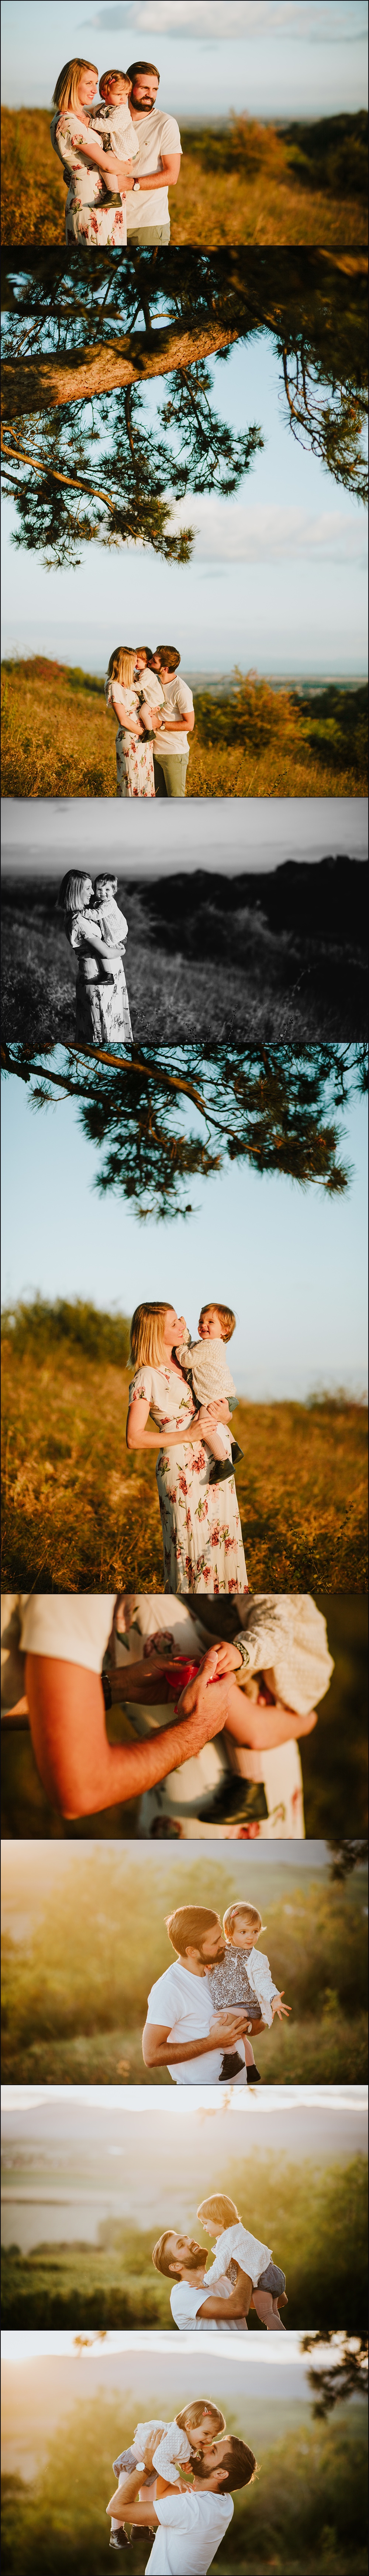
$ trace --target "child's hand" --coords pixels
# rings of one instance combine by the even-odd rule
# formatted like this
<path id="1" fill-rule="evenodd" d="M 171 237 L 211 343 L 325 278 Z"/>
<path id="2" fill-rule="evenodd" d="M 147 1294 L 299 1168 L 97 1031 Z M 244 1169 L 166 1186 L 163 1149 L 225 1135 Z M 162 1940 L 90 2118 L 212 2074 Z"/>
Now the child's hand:
<path id="1" fill-rule="evenodd" d="M 219 1678 L 231 1673 L 244 1669 L 243 1659 L 240 1655 L 239 1649 L 236 1643 L 221 1642 L 217 1648 L 217 1674 Z"/>
<path id="2" fill-rule="evenodd" d="M 286 2006 L 282 2000 L 282 1996 L 285 1990 L 282 1990 L 282 1995 L 280 1994 L 272 1999 L 272 2018 L 277 2017 L 281 2020 L 284 2017 L 288 2017 L 292 2009 L 291 2007 Z"/>

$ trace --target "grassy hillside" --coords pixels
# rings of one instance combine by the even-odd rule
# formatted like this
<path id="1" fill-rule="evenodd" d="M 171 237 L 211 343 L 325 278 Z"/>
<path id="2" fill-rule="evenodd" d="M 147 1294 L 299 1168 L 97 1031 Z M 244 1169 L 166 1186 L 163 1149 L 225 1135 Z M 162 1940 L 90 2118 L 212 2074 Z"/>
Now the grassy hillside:
<path id="1" fill-rule="evenodd" d="M 195 694 L 195 735 L 191 738 L 186 796 L 364 796 L 367 782 L 367 689 L 324 686 L 313 697 L 288 688 L 272 688 L 267 680 L 237 673 L 226 697 L 216 700 L 207 689 Z M 102 679 L 35 654 L 28 659 L 6 660 L 2 668 L 2 795 L 24 797 L 78 796 L 116 797 L 115 725 L 106 710 Z"/>
<path id="2" fill-rule="evenodd" d="M 125 966 L 134 1039 L 158 1044 L 194 1035 L 195 1040 L 230 1036 L 233 1045 L 262 1040 L 287 1041 L 295 1045 L 365 1038 L 367 1023 L 367 865 L 332 857 L 313 866 L 297 861 L 277 867 L 274 873 L 232 876 L 176 869 L 172 877 L 125 877 L 124 846 L 117 898 L 129 924 Z M 21 1041 L 36 1050 L 48 1043 L 74 1043 L 76 962 L 65 936 L 62 913 L 56 909 L 57 878 L 37 875 L 25 859 L 24 874 L 7 875 L 4 859 L 1 887 L 1 1016 L 4 1041 Z"/>
<path id="3" fill-rule="evenodd" d="M 361 113 L 321 120 L 316 126 L 294 125 L 282 132 L 244 116 L 234 117 L 221 134 L 207 127 L 182 127 L 183 158 L 179 183 L 169 194 L 172 243 L 200 242 L 210 247 L 229 242 L 342 244 L 357 246 L 367 240 L 365 139 L 367 119 Z M 62 243 L 64 239 L 65 191 L 62 169 L 50 141 L 50 111 L 22 108 L 2 111 L 2 159 L 3 165 L 2 240 L 6 243 Z"/>
<path id="4" fill-rule="evenodd" d="M 56 1330 L 53 1338 L 53 1311 L 38 1304 L 21 1312 L 19 1327 L 5 1330 L 3 1344 L 4 1501 L 2 1583 L 4 1589 L 45 1589 L 162 1590 L 163 1563 L 154 1453 L 126 1451 L 124 1429 L 130 1373 L 109 1356 L 102 1327 L 101 1358 L 88 1341 L 60 1329 L 60 1310 L 56 1309 Z M 343 1395 L 308 1403 L 239 1404 L 235 1420 L 236 1435 L 244 1454 L 237 1472 L 237 1490 L 250 1586 L 259 1590 L 327 1590 L 360 1592 L 366 1589 L 366 1408 Z"/>
<path id="5" fill-rule="evenodd" d="M 289 2329 L 302 2330 L 309 2318 L 309 2330 L 339 2328 L 344 2314 L 346 2332 L 365 2332 L 366 2316 L 367 2207 L 367 2164 L 360 2155 L 344 2166 L 339 2159 L 318 2178 L 313 2165 L 276 2167 L 274 2158 L 260 2158 L 247 2172 L 247 2223 L 263 2242 L 272 2244 L 274 2257 L 286 2272 Z M 1 2324 L 14 2328 L 59 2326 L 166 2330 L 172 2323 L 167 2280 L 156 2273 L 151 2261 L 155 2229 L 141 2231 L 109 2219 L 100 2223 L 98 2247 L 83 2241 L 83 2204 L 81 2200 L 79 2243 L 47 2244 L 47 2209 L 39 2208 L 42 2240 L 32 2253 L 22 2256 L 15 2246 L 2 2253 Z M 224 2184 L 239 2207 L 241 2189 L 245 2198 L 244 2167 L 232 2165 Z M 256 2315 L 249 2314 L 249 2331 L 264 2332 Z"/>
<path id="6" fill-rule="evenodd" d="M 213 2562 L 214 2576 L 237 2569 L 237 2576 L 259 2576 L 260 2569 L 274 2569 L 290 2576 L 343 2576 L 366 2576 L 366 2424 L 364 2407 L 359 2401 L 338 2410 L 327 2424 L 313 2421 L 305 2401 L 273 2405 L 266 2387 L 265 2400 L 243 2393 L 235 2409 L 212 2361 L 212 2392 L 226 2413 L 228 2431 L 247 2439 L 256 2452 L 259 2473 L 251 2487 L 235 2495 L 234 2514 L 223 2549 Z M 129 2404 L 101 2388 L 96 2396 L 73 2403 L 74 2388 L 71 2376 L 70 2411 L 50 2441 L 46 2462 L 27 2486 L 20 2473 L 4 2481 L 3 2576 L 15 2576 L 21 2563 L 23 2576 L 73 2576 L 101 2576 L 109 2567 L 109 2525 L 103 2517 L 111 2486 L 111 2459 L 143 2411 L 138 2356 L 133 2352 Z M 145 2576 L 149 2537 L 137 2533 L 134 2552 L 135 2576 Z M 158 2412 L 158 2359 L 155 2355 L 150 2402 L 146 2399 L 145 2416 Z M 184 2404 L 183 2378 L 175 2383 L 178 2402 Z"/>

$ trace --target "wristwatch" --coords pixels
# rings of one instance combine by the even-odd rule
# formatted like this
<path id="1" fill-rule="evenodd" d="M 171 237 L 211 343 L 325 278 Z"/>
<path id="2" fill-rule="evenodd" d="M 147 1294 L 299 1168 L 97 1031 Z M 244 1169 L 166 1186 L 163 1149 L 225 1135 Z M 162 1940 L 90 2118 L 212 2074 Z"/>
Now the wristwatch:
<path id="1" fill-rule="evenodd" d="M 132 192 L 138 192 L 141 184 L 137 178 L 133 180 L 132 187 Z"/>

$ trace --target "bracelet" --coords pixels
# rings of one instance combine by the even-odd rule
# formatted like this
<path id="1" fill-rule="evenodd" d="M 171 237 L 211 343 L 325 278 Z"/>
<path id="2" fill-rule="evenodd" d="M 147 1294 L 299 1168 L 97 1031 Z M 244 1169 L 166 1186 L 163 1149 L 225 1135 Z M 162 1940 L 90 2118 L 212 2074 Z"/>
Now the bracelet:
<path id="1" fill-rule="evenodd" d="M 249 1668 L 250 1662 L 250 1656 L 248 1647 L 245 1639 L 237 1639 L 237 1650 L 240 1654 L 241 1664 L 245 1664 Z"/>

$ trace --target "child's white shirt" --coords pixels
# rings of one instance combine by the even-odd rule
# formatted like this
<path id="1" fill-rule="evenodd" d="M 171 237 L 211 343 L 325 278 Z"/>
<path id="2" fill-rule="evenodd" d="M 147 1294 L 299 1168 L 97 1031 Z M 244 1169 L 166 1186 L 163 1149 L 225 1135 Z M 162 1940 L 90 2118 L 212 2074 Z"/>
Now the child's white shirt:
<path id="1" fill-rule="evenodd" d="M 171 2484 L 175 2484 L 178 2476 L 178 2465 L 188 2464 L 192 2457 L 191 2448 L 185 2433 L 174 2420 L 166 2429 L 154 2453 L 153 2458 L 155 2470 Z"/>
<path id="2" fill-rule="evenodd" d="M 200 1404 L 235 1397 L 236 1390 L 226 1358 L 222 1336 L 191 1342 L 187 1327 L 183 1340 L 176 1348 L 176 1355 L 185 1372 L 190 1371 L 194 1392 Z"/>
<path id="3" fill-rule="evenodd" d="M 231 2260 L 235 2260 L 252 2281 L 256 2288 L 261 2275 L 266 2269 L 271 2259 L 271 2250 L 243 2228 L 242 2221 L 237 2220 L 227 2229 L 222 2232 L 215 2250 L 215 2258 L 211 2269 L 206 2272 L 205 2281 L 206 2289 L 226 2273 Z"/>
<path id="4" fill-rule="evenodd" d="M 97 132 L 104 134 L 104 128 L 108 130 L 109 144 L 119 160 L 134 159 L 138 155 L 140 147 L 138 135 L 130 116 L 127 101 L 123 101 L 114 108 L 102 101 L 100 107 L 92 112 L 90 120 Z"/>
<path id="5" fill-rule="evenodd" d="M 249 1952 L 241 1954 L 247 1966 L 250 1984 L 262 2006 L 264 2019 L 268 2027 L 272 2026 L 273 2016 L 271 2007 L 273 1999 L 280 1993 L 272 1978 L 269 1962 L 266 1954 L 260 1953 L 258 1949 L 254 1948 Z"/>

